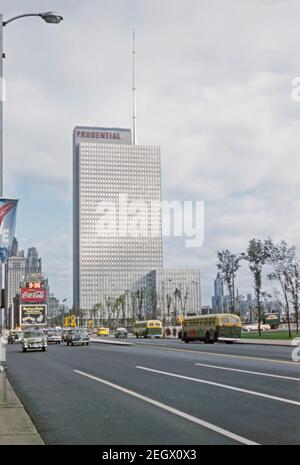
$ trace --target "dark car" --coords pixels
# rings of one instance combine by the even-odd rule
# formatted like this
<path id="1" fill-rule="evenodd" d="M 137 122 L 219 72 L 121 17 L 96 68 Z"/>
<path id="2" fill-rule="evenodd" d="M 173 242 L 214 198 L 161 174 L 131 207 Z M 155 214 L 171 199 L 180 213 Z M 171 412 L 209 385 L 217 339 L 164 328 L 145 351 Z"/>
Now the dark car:
<path id="1" fill-rule="evenodd" d="M 68 347 L 70 345 L 72 346 L 76 344 L 85 345 L 89 345 L 90 338 L 87 332 L 83 330 L 79 329 L 73 329 L 75 330 L 70 330 L 65 339 L 67 343 Z"/>

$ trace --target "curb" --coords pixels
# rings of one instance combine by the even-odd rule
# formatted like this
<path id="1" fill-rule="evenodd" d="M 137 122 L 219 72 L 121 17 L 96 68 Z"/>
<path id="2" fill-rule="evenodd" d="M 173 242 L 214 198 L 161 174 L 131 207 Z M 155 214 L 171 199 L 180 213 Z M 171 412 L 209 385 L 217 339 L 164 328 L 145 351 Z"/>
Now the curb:
<path id="1" fill-rule="evenodd" d="M 94 343 L 106 344 L 113 345 L 130 346 L 134 346 L 134 343 L 129 342 L 125 342 L 110 340 L 96 339 L 94 338 L 89 340 L 91 341 L 89 342 Z"/>
<path id="2" fill-rule="evenodd" d="M 284 347 L 297 347 L 297 345 L 296 344 L 292 344 L 292 341 L 288 341 L 274 340 L 270 340 L 270 342 L 266 342 L 262 340 L 241 339 L 237 341 L 235 341 L 239 344 L 259 345 L 269 346 Z"/>
<path id="3" fill-rule="evenodd" d="M 22 403 L 7 379 L 8 403 L 0 406 L 0 445 L 9 445 L 13 446 L 18 445 L 44 445 L 44 442 L 33 423 Z"/>

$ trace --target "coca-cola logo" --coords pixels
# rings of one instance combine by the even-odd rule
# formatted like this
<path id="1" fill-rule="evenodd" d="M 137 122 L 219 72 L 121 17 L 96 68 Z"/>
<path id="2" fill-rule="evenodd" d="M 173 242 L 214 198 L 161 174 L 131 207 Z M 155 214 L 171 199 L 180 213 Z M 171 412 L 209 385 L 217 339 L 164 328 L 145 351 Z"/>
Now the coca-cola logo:
<path id="1" fill-rule="evenodd" d="M 31 302 L 38 301 L 44 301 L 46 296 L 45 290 L 43 289 L 36 290 L 28 289 L 22 289 L 21 294 L 21 299 L 24 301 L 33 301 Z"/>

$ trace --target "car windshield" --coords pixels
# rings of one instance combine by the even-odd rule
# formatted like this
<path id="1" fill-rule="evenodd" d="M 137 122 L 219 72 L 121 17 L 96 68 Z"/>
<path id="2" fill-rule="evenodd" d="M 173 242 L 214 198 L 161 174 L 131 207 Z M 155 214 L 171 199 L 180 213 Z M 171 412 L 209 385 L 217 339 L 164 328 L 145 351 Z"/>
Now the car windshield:
<path id="1" fill-rule="evenodd" d="M 40 331 L 27 331 L 29 332 L 25 332 L 24 335 L 25 338 L 39 337 L 43 337 L 43 333 Z"/>

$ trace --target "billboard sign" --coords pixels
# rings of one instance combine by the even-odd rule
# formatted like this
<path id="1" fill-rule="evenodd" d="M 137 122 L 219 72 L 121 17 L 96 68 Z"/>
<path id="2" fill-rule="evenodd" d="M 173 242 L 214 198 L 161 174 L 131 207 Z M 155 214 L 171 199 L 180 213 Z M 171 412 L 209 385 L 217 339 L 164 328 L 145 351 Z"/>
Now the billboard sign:
<path id="1" fill-rule="evenodd" d="M 7 260 L 9 255 L 13 240 L 15 231 L 16 215 L 17 206 L 18 200 L 0 198 L 0 262 L 4 264 Z"/>
<path id="2" fill-rule="evenodd" d="M 29 287 L 25 287 L 27 288 L 21 288 L 21 301 L 27 303 L 42 303 L 46 302 L 47 298 L 46 288 L 37 288 L 37 289 Z"/>
<path id="3" fill-rule="evenodd" d="M 32 304 L 34 305 L 20 305 L 20 324 L 23 328 L 23 326 L 27 326 L 46 325 L 47 321 L 47 305 L 36 305 Z"/>

